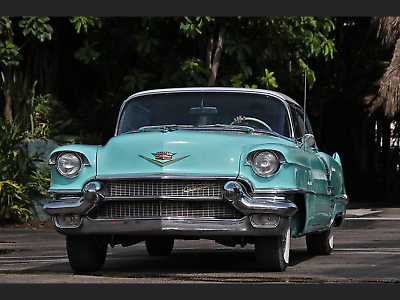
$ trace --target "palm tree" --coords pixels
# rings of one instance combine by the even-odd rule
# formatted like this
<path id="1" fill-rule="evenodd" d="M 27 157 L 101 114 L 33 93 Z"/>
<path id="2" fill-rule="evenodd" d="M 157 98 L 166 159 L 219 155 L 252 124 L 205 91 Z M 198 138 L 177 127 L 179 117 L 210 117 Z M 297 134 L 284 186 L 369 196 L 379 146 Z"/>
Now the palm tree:
<path id="1" fill-rule="evenodd" d="M 382 127 L 382 186 L 383 198 L 387 201 L 393 200 L 391 196 L 392 183 L 391 185 L 391 148 L 390 144 L 391 136 L 391 130 L 390 125 L 393 119 L 400 111 L 400 17 L 372 17 L 372 24 L 377 28 L 377 37 L 381 40 L 382 44 L 385 48 L 390 48 L 394 46 L 394 50 L 390 64 L 380 80 L 377 81 L 371 88 L 371 94 L 364 100 L 370 100 L 370 114 L 379 107 L 385 116 L 381 121 Z M 374 95 L 374 90 L 378 92 Z"/>
<path id="2" fill-rule="evenodd" d="M 390 47 L 395 45 L 395 47 L 391 61 L 381 80 L 379 90 L 379 96 L 382 102 L 382 106 L 384 113 L 387 117 L 392 118 L 400 111 L 400 17 L 373 17 L 373 24 L 377 26 L 377 36 L 382 40 L 382 44 L 386 47 Z"/>

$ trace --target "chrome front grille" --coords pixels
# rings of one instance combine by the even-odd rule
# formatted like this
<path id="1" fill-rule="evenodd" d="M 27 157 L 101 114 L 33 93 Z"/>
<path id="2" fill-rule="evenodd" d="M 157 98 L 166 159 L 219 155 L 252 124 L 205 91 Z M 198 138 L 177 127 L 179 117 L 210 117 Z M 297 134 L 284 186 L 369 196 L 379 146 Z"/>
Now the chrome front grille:
<path id="1" fill-rule="evenodd" d="M 109 201 L 105 201 L 101 206 L 94 209 L 88 214 L 91 219 L 133 219 L 137 218 L 141 219 L 158 218 L 194 218 L 217 219 L 241 219 L 244 215 L 223 200 L 211 201 L 187 201 L 175 200 L 171 201 L 155 200 L 142 200 L 130 201 L 113 200 Z"/>
<path id="2" fill-rule="evenodd" d="M 203 197 L 222 198 L 222 192 L 225 181 L 186 180 L 158 179 L 156 180 L 113 180 L 105 181 L 108 188 L 108 197 L 158 197 L 162 196 L 169 197 Z"/>

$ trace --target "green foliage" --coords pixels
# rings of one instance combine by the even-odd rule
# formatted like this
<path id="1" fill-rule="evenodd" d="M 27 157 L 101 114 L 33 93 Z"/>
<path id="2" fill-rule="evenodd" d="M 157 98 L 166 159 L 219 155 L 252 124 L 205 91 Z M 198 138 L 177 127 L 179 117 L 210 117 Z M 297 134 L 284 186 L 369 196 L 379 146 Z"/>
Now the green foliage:
<path id="1" fill-rule="evenodd" d="M 30 34 L 31 33 L 35 36 L 42 42 L 46 39 L 51 40 L 53 31 L 53 28 L 47 22 L 51 21 L 49 17 L 23 17 L 23 19 L 18 22 L 18 24 L 22 29 L 23 27 L 23 35 L 26 36 Z"/>
<path id="2" fill-rule="evenodd" d="M 6 66 L 15 65 L 16 67 L 19 63 L 19 61 L 23 59 L 23 57 L 21 53 L 19 53 L 18 48 L 16 45 L 6 40 L 4 43 L 0 41 L 0 62 Z"/>
<path id="3" fill-rule="evenodd" d="M 11 28 L 12 23 L 9 17 L 7 17 L 1 16 L 0 19 L 0 31 L 7 30 Z"/>
<path id="4" fill-rule="evenodd" d="M 184 61 L 181 63 L 181 67 L 182 75 L 185 79 L 186 85 L 190 86 L 197 85 L 203 86 L 207 84 L 206 79 L 207 77 L 210 73 L 210 68 L 206 67 L 204 62 L 200 59 L 193 57 L 192 58 L 188 58 Z"/>
<path id="5" fill-rule="evenodd" d="M 233 88 L 234 87 L 243 87 L 243 76 L 244 78 L 243 74 L 239 74 L 234 76 L 233 76 L 231 80 L 230 81 L 230 82 Z"/>
<path id="6" fill-rule="evenodd" d="M 272 75 L 274 75 L 274 72 L 269 72 L 268 69 L 265 69 L 265 76 L 260 77 L 259 80 L 261 84 L 262 87 L 266 89 L 274 89 L 278 87 L 278 85 L 276 81 L 276 78 Z"/>
<path id="7" fill-rule="evenodd" d="M 144 90 L 147 82 L 147 77 L 148 79 L 149 75 L 150 74 L 144 73 L 139 69 L 133 69 L 131 75 L 128 75 L 123 79 L 125 83 L 126 81 L 125 89 L 129 91 L 142 90 Z"/>
<path id="8" fill-rule="evenodd" d="M 236 32 L 233 35 L 233 37 L 227 40 L 224 47 L 225 51 L 228 55 L 231 55 L 236 54 L 237 59 L 240 63 L 241 62 L 247 57 L 245 56 L 249 56 L 253 53 L 252 52 L 250 44 L 250 41 L 248 37 L 241 35 Z"/>
<path id="9" fill-rule="evenodd" d="M 89 64 L 91 61 L 95 61 L 100 55 L 100 53 L 94 50 L 94 48 L 97 44 L 97 42 L 92 42 L 94 43 L 89 44 L 88 40 L 84 40 L 83 44 L 85 45 L 79 49 L 74 55 L 74 56 L 77 60 L 81 61 L 85 64 Z"/>
<path id="10" fill-rule="evenodd" d="M 13 23 L 10 17 L 0 17 L 0 62 L 6 66 L 18 66 L 20 61 L 23 59 L 23 55 L 20 52 L 20 47 L 13 43 L 10 37 L 15 35 L 13 28 Z M 36 37 L 42 42 L 46 39 L 51 40 L 53 29 L 48 23 L 50 19 L 47 17 L 23 17 L 18 23 L 19 27 L 23 29 L 22 33 L 25 37 L 31 33 L 31 34 Z"/>
<path id="11" fill-rule="evenodd" d="M 140 54 L 148 54 L 153 51 L 153 46 L 157 46 L 159 45 L 159 41 L 158 40 L 154 38 L 149 36 L 149 32 L 147 31 L 142 32 L 144 33 L 138 34 L 135 37 L 135 38 L 137 42 L 137 52 Z"/>
<path id="12" fill-rule="evenodd" d="M 38 173 L 38 169 L 33 162 L 40 161 L 36 158 L 29 157 L 19 144 L 26 136 L 19 124 L 17 118 L 12 124 L 0 117 L 0 218 L 28 218 L 32 213 L 26 208 L 29 201 L 29 195 L 33 193 L 38 193 L 38 190 L 45 190 L 48 188 L 49 180 Z"/>
<path id="13" fill-rule="evenodd" d="M 203 27 L 208 24 L 214 22 L 212 21 L 216 20 L 208 16 L 205 17 L 196 17 L 195 19 L 187 17 L 184 17 L 184 22 L 183 20 L 180 24 L 180 28 L 184 33 L 187 37 L 194 39 L 198 34 L 202 34 Z"/>
<path id="14" fill-rule="evenodd" d="M 92 26 L 96 25 L 97 24 L 100 28 L 102 24 L 102 23 L 100 18 L 96 17 L 88 17 L 78 16 L 70 19 L 70 22 L 74 24 L 76 30 L 79 34 L 83 25 L 84 32 L 87 32 L 88 30 L 89 25 Z"/>
<path id="15" fill-rule="evenodd" d="M 312 87 L 314 84 L 316 80 L 315 73 L 314 71 L 310 69 L 308 65 L 304 63 L 305 62 L 301 59 L 299 59 L 299 65 L 301 69 L 300 68 L 301 73 L 302 73 L 306 72 L 307 84 L 310 87 Z"/>
<path id="16" fill-rule="evenodd" d="M 28 86 L 26 78 L 24 79 L 16 75 L 13 78 L 13 87 L 11 91 L 13 102 L 13 107 L 14 115 L 17 116 L 18 122 L 19 125 L 24 132 L 26 137 L 32 139 L 52 139 L 56 134 L 60 134 L 65 128 L 71 124 L 72 118 L 65 106 L 49 94 L 43 95 L 36 95 L 35 91 L 38 81 L 34 82 L 32 87 Z M 2 90 L 4 85 L 0 85 L 0 90 Z"/>

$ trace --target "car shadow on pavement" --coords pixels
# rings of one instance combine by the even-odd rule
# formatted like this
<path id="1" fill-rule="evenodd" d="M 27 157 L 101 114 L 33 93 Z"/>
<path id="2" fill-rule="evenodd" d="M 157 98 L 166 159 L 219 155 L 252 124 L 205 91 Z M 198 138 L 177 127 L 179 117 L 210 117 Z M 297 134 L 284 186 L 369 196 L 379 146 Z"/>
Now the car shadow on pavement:
<path id="1" fill-rule="evenodd" d="M 192 250 L 194 249 L 174 250 L 170 256 L 150 256 L 145 251 L 133 252 L 131 253 L 125 249 L 117 253 L 108 254 L 102 271 L 90 273 L 95 276 L 108 275 L 138 276 L 143 277 L 173 276 L 178 274 L 209 273 L 250 273 L 259 272 L 255 257 L 254 249 L 212 249 Z M 61 273 L 74 273 L 67 262 L 59 263 L 54 263 L 28 269 L 26 273 Z M 289 268 L 315 257 L 308 254 L 306 250 L 291 250 Z"/>

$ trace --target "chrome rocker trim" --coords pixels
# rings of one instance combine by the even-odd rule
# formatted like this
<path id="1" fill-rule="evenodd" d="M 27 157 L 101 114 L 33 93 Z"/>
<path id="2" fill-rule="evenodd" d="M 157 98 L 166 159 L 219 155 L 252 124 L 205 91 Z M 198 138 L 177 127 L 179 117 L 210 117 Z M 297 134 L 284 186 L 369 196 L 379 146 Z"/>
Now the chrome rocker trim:
<path id="1" fill-rule="evenodd" d="M 282 216 L 289 217 L 295 214 L 297 210 L 297 206 L 293 202 L 285 200 L 284 196 L 280 197 L 272 195 L 269 197 L 258 198 L 249 196 L 246 192 L 242 184 L 236 181 L 230 181 L 225 184 L 224 188 L 223 197 L 236 208 L 244 214 L 246 215 L 264 213 L 271 213 L 276 214 Z"/>

